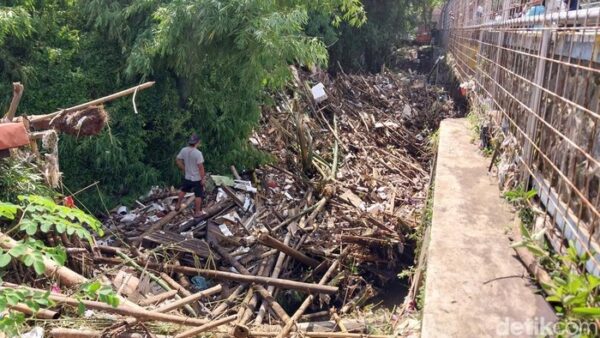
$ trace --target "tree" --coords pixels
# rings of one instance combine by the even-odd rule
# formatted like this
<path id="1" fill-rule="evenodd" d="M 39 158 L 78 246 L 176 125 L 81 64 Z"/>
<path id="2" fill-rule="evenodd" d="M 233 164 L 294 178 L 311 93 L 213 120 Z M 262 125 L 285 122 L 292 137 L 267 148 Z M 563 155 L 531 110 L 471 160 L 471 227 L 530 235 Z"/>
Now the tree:
<path id="1" fill-rule="evenodd" d="M 414 27 L 422 0 L 364 0 L 364 5 L 368 20 L 365 25 L 359 28 L 344 24 L 339 31 L 339 40 L 330 47 L 331 62 L 329 67 L 333 72 L 337 71 L 338 63 L 347 71 L 356 71 L 379 72 L 383 64 L 387 62 L 392 55 L 394 50 Z"/>
<path id="2" fill-rule="evenodd" d="M 126 73 L 130 76 L 148 77 L 168 73 L 174 76 L 182 108 L 192 113 L 186 124 L 190 130 L 198 131 L 203 139 L 209 169 L 221 171 L 233 163 L 245 169 L 256 165 L 265 157 L 251 148 L 247 141 L 249 134 L 259 121 L 261 105 L 269 103 L 268 91 L 281 89 L 290 78 L 289 64 L 324 65 L 327 61 L 327 51 L 323 42 L 303 32 L 308 19 L 308 7 L 325 14 L 335 23 L 344 21 L 357 25 L 364 21 L 364 12 L 358 0 L 301 1 L 248 1 L 240 0 L 218 1 L 213 0 L 135 1 L 125 4 L 120 1 L 95 1 L 88 2 L 87 13 L 95 27 L 120 44 L 128 57 Z"/>
<path id="3" fill-rule="evenodd" d="M 282 88 L 290 77 L 288 66 L 292 64 L 327 64 L 327 50 L 321 40 L 304 33 L 308 17 L 308 8 L 322 14 L 332 25 L 346 22 L 357 25 L 364 21 L 364 12 L 359 0 L 280 1 L 204 0 L 44 0 L 13 0 L 0 9 L 11 15 L 10 25 L 3 23 L 0 54 L 5 55 L 0 64 L 12 63 L 0 69 L 0 105 L 6 106 L 10 100 L 10 82 L 22 81 L 27 88 L 17 113 L 30 115 L 49 112 L 113 92 L 151 78 L 158 84 L 136 97 L 138 115 L 134 114 L 130 100 L 122 99 L 106 105 L 110 116 L 109 128 L 98 137 L 90 139 L 62 136 L 60 140 L 60 165 L 64 174 L 65 194 L 100 180 L 98 187 L 78 195 L 93 211 L 103 211 L 102 200 L 108 205 L 131 202 L 152 185 L 177 184 L 180 174 L 174 164 L 174 156 L 192 131 L 201 134 L 208 170 L 221 173 L 233 163 L 241 169 L 253 167 L 267 159 L 267 155 L 256 150 L 246 140 L 258 123 L 261 107 L 271 103 L 270 93 Z"/>

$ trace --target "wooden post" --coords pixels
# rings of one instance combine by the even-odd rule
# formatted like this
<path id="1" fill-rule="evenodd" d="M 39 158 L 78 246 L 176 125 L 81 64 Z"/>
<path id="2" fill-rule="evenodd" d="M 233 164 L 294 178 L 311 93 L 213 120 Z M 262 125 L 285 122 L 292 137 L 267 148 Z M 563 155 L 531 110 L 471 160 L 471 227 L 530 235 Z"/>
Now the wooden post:
<path id="1" fill-rule="evenodd" d="M 19 82 L 14 82 L 13 85 L 13 96 L 9 109 L 5 115 L 4 120 L 5 118 L 6 122 L 11 122 L 15 115 L 18 106 L 22 97 L 24 90 L 24 86 Z"/>

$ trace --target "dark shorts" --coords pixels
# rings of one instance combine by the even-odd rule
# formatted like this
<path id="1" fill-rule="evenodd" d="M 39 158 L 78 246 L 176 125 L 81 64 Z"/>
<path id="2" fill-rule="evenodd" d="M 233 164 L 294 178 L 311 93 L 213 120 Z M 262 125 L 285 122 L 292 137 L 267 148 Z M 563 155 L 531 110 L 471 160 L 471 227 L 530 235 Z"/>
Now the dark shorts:
<path id="1" fill-rule="evenodd" d="M 181 191 L 186 192 L 191 192 L 193 191 L 196 197 L 199 197 L 204 198 L 205 195 L 204 188 L 201 181 L 192 181 L 185 179 L 183 179 L 181 186 Z"/>

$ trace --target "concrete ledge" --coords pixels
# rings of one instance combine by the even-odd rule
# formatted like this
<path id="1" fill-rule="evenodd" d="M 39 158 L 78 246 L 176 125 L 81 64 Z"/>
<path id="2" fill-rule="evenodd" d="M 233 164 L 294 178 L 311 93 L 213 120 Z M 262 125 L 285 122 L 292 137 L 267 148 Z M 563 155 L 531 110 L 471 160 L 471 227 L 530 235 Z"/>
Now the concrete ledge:
<path id="1" fill-rule="evenodd" d="M 440 137 L 434 189 L 433 217 L 428 254 L 422 329 L 422 338 L 459 337 L 535 337 L 540 326 L 555 321 L 554 312 L 541 295 L 536 294 L 537 288 L 530 281 L 526 270 L 517 259 L 506 234 L 515 217 L 501 197 L 495 178 L 487 176 L 489 160 L 481 156 L 471 141 L 470 131 L 466 119 L 449 119 L 443 121 L 440 128 Z"/>

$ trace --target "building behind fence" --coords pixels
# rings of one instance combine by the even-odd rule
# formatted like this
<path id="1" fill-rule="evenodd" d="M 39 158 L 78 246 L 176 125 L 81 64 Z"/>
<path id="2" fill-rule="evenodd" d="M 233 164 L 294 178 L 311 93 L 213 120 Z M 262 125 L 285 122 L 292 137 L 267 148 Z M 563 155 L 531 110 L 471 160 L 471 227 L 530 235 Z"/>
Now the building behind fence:
<path id="1" fill-rule="evenodd" d="M 545 215 L 537 219 L 537 227 L 544 226 L 556 250 L 563 251 L 563 243 L 572 242 L 579 253 L 587 253 L 591 256 L 586 269 L 600 276 L 600 105 L 600 2 L 587 0 L 544 0 L 529 2 L 510 0 L 449 0 L 443 7 L 439 25 L 442 43 L 452 58 L 457 75 L 479 107 L 484 107 L 486 117 L 493 129 L 502 135 L 501 158 L 499 165 L 499 176 L 505 186 L 523 186 L 536 189 Z"/>

